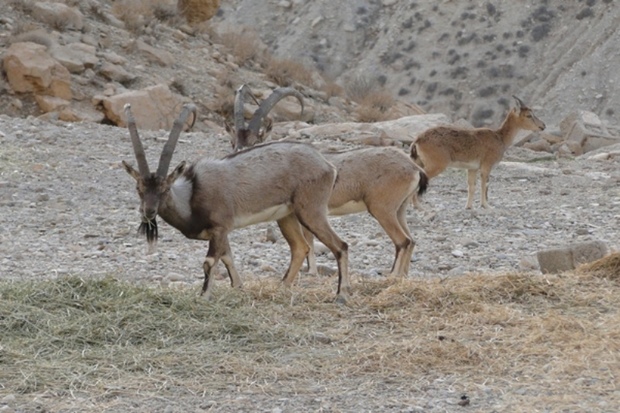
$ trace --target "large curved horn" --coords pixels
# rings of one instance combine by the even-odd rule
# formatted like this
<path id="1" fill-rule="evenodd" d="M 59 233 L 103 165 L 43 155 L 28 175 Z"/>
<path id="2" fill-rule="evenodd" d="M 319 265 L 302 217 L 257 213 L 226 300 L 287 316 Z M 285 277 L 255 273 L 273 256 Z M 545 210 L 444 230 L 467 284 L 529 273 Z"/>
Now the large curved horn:
<path id="1" fill-rule="evenodd" d="M 178 118 L 174 121 L 173 126 L 168 139 L 163 148 L 157 171 L 157 176 L 166 177 L 173 154 L 177 142 L 180 134 L 190 113 L 194 114 L 191 126 L 190 124 L 190 129 L 192 128 L 196 120 L 196 106 L 192 104 L 186 104 Z"/>
<path id="2" fill-rule="evenodd" d="M 517 97 L 518 96 L 513 95 L 512 97 L 517 101 L 519 108 L 525 108 L 527 107 L 523 102 L 522 100 Z"/>
<path id="3" fill-rule="evenodd" d="M 281 87 L 274 90 L 272 94 L 260 104 L 258 108 L 253 115 L 247 128 L 258 137 L 260 127 L 263 119 L 279 101 L 288 96 L 294 96 L 300 102 L 301 108 L 301 114 L 303 115 L 304 106 L 303 99 L 303 95 L 295 89 L 288 87 Z"/>
<path id="4" fill-rule="evenodd" d="M 244 109 L 245 96 L 249 94 L 256 103 L 256 104 L 260 106 L 257 100 L 247 85 L 243 84 L 235 91 L 234 112 L 233 114 L 234 118 L 235 133 L 245 128 Z"/>
<path id="5" fill-rule="evenodd" d="M 150 173 L 144 149 L 141 143 L 138 133 L 135 120 L 131 111 L 131 106 L 128 102 L 124 106 L 124 110 L 126 117 L 127 121 L 127 125 L 130 135 L 134 152 L 138 165 L 138 169 L 140 174 L 144 177 L 148 176 Z"/>

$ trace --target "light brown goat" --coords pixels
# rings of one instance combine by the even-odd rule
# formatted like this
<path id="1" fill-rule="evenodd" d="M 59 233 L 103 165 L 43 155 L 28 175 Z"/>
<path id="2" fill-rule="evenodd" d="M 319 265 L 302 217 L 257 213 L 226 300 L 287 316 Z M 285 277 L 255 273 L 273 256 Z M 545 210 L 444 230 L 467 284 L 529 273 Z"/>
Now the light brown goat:
<path id="1" fill-rule="evenodd" d="M 481 176 L 481 207 L 488 208 L 488 185 L 490 173 L 493 167 L 501 161 L 506 150 L 512 143 L 519 130 L 526 130 L 537 131 L 545 129 L 545 124 L 535 116 L 531 109 L 525 106 L 522 101 L 515 96 L 517 103 L 517 108 L 510 110 L 499 129 L 494 130 L 487 128 L 465 129 L 452 126 L 440 126 L 427 130 L 416 138 L 410 148 L 411 158 L 424 169 L 430 179 L 436 176 L 449 167 L 467 169 L 468 195 L 466 206 L 467 210 L 472 207 L 478 170 Z M 417 204 L 416 196 L 412 201 Z"/>
<path id="2" fill-rule="evenodd" d="M 415 245 L 406 222 L 406 209 L 411 197 L 423 194 L 427 187 L 428 180 L 424 171 L 419 167 L 401 150 L 391 147 L 372 147 L 334 153 L 322 153 L 335 167 L 339 173 L 328 204 L 329 215 L 336 216 L 367 211 L 376 219 L 395 245 L 395 257 L 390 276 L 407 276 L 411 256 Z M 245 138 L 247 129 L 258 131 L 261 120 L 265 118 L 270 110 L 260 110 L 253 115 L 250 129 L 245 127 L 243 121 L 236 123 L 236 131 L 229 130 L 233 139 L 233 147 L 239 149 L 251 144 Z M 313 235 L 305 229 L 305 236 L 310 248 L 308 256 L 309 273 L 317 273 L 316 261 L 313 246 Z M 243 112 L 243 93 L 251 93 L 245 85 L 238 89 L 235 104 L 235 119 L 243 119 L 238 115 Z M 281 97 L 290 92 L 290 88 L 279 88 L 274 91 L 272 96 Z"/>

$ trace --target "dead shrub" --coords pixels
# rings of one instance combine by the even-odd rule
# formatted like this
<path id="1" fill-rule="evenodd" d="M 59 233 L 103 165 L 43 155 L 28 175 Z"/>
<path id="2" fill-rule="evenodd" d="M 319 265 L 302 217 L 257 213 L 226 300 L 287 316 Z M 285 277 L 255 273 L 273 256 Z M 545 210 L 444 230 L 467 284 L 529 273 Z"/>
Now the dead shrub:
<path id="1" fill-rule="evenodd" d="M 324 84 L 321 89 L 327 96 L 327 99 L 330 99 L 332 97 L 340 97 L 344 95 L 344 88 L 340 85 L 334 81 L 326 79 Z"/>
<path id="2" fill-rule="evenodd" d="M 190 24 L 198 24 L 209 20 L 217 13 L 220 4 L 220 0 L 178 0 L 177 8 L 180 14 L 183 15 Z"/>
<path id="3" fill-rule="evenodd" d="M 20 12 L 24 14 L 31 15 L 34 7 L 34 1 L 32 0 L 9 0 L 8 5 L 12 7 L 15 10 Z"/>
<path id="4" fill-rule="evenodd" d="M 375 122 L 387 120 L 389 109 L 394 105 L 394 98 L 386 91 L 380 90 L 382 91 L 376 91 L 369 94 L 363 98 L 356 112 L 357 114 L 357 120 L 361 122 Z"/>
<path id="5" fill-rule="evenodd" d="M 232 119 L 234 111 L 235 88 L 242 84 L 243 80 L 238 78 L 236 74 L 229 71 L 220 71 L 216 77 L 217 81 L 217 84 L 215 88 L 215 92 L 209 104 L 209 109 L 218 114 L 226 119 Z"/>
<path id="6" fill-rule="evenodd" d="M 281 59 L 272 57 L 267 62 L 265 72 L 268 78 L 280 86 L 286 87 L 297 83 L 308 86 L 312 86 L 313 82 L 313 71 L 303 64 L 297 61 L 290 59 Z"/>
<path id="7" fill-rule="evenodd" d="M 115 16 L 125 23 L 126 29 L 134 33 L 139 33 L 155 19 L 156 19 L 156 10 L 160 11 L 168 7 L 166 0 L 119 0 L 113 3 L 112 12 Z"/>
<path id="8" fill-rule="evenodd" d="M 235 59 L 235 63 L 242 66 L 257 60 L 260 56 L 261 50 L 259 38 L 257 34 L 250 30 L 243 29 L 239 31 L 231 31 L 225 32 L 216 37 L 216 41 L 226 47 L 230 53 Z"/>
<path id="9" fill-rule="evenodd" d="M 591 263 L 585 264 L 579 267 L 579 271 L 580 273 L 592 275 L 597 277 L 606 278 L 612 280 L 620 280 L 620 251 L 609 255 Z"/>
<path id="10" fill-rule="evenodd" d="M 376 90 L 379 86 L 376 80 L 369 78 L 365 76 L 357 76 L 349 80 L 345 85 L 345 90 L 348 98 L 356 102 L 360 103 L 372 92 Z"/>

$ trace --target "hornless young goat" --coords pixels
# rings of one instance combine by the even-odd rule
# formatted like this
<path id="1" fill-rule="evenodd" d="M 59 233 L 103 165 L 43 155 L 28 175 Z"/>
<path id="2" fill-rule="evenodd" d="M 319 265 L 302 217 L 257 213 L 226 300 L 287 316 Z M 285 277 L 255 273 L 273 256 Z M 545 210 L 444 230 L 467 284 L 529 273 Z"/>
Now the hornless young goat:
<path id="1" fill-rule="evenodd" d="M 242 283 L 234 266 L 228 235 L 232 230 L 261 222 L 276 221 L 291 249 L 291 262 L 283 280 L 285 287 L 292 284 L 309 250 L 302 231 L 302 226 L 314 234 L 333 252 L 338 264 L 338 301 L 345 301 L 350 289 L 347 246 L 334 232 L 327 221 L 327 205 L 336 177 L 336 169 L 309 145 L 291 142 L 281 142 L 262 145 L 229 155 L 219 160 L 204 158 L 188 166 L 184 161 L 167 176 L 169 166 L 178 138 L 189 113 L 196 110 L 193 105 L 185 106 L 180 116 L 175 122 L 161 155 L 157 173 L 150 172 L 130 107 L 126 104 L 125 109 L 129 131 L 138 165 L 138 172 L 123 160 L 124 169 L 137 181 L 137 191 L 141 200 L 140 210 L 142 221 L 140 231 L 146 234 L 147 242 L 152 243 L 157 239 L 157 214 L 188 238 L 209 241 L 208 252 L 203 266 L 205 278 L 201 294 L 209 298 L 215 268 L 220 259 L 224 263 L 233 287 L 240 287 Z"/>
<path id="2" fill-rule="evenodd" d="M 410 157 L 425 170 L 430 180 L 449 167 L 466 169 L 468 186 L 467 210 L 472 207 L 478 170 L 481 176 L 481 207 L 488 208 L 488 182 L 490 173 L 493 167 L 500 162 L 506 150 L 512 143 L 518 131 L 522 129 L 536 131 L 545 129 L 545 124 L 535 116 L 531 109 L 525 106 L 519 98 L 513 96 L 517 103 L 517 108 L 512 109 L 507 115 L 499 129 L 495 130 L 487 128 L 466 129 L 453 126 L 440 126 L 427 130 L 416 138 L 410 148 Z M 417 207 L 416 197 L 412 200 Z"/>
<path id="3" fill-rule="evenodd" d="M 339 173 L 328 204 L 329 214 L 335 216 L 368 211 L 379 223 L 395 245 L 395 257 L 390 276 L 407 276 L 410 260 L 415 245 L 406 222 L 406 209 L 410 198 L 424 193 L 427 187 L 428 180 L 424 171 L 419 167 L 401 150 L 391 147 L 375 147 L 328 154 L 323 154 L 329 162 L 333 163 Z M 308 264 L 309 272 L 316 274 L 317 270 L 312 233 L 305 230 L 304 233 L 309 245 Z M 239 118 L 243 111 L 243 101 L 239 102 L 240 96 L 238 92 L 235 102 L 235 118 Z M 255 126 L 257 130 L 261 119 L 267 115 L 268 111 L 254 113 Z M 231 133 L 233 139 L 243 137 L 243 133 Z M 242 122 L 236 125 L 237 131 L 246 129 Z M 235 147 L 244 147 L 243 143 L 238 143 Z M 280 95 L 277 88 L 273 95 Z"/>
<path id="4" fill-rule="evenodd" d="M 289 96 L 295 97 L 299 102 L 301 106 L 301 117 L 304 109 L 303 95 L 295 89 L 286 87 L 282 87 L 275 89 L 269 97 L 259 104 L 247 85 L 244 84 L 235 91 L 234 112 L 234 129 L 225 121 L 225 126 L 226 130 L 231 136 L 233 151 L 236 152 L 246 147 L 250 147 L 260 143 L 264 142 L 272 128 L 272 120 L 266 117 L 273 107 L 281 100 Z M 244 109 L 244 101 L 246 96 L 250 96 L 259 107 L 252 116 L 247 127 L 245 126 Z M 261 130 L 263 119 L 265 125 Z"/>

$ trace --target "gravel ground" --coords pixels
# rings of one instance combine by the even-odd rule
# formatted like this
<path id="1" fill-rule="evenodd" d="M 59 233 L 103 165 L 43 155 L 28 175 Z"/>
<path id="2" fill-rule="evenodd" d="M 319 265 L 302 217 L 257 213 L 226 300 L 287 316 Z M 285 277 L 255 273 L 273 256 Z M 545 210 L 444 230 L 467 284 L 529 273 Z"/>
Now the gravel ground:
<path id="1" fill-rule="evenodd" d="M 186 239 L 169 226 L 162 224 L 157 252 L 149 254 L 144 240 L 136 235 L 139 220 L 134 182 L 120 166 L 121 158 L 135 162 L 126 130 L 102 125 L 49 123 L 33 119 L 18 119 L 0 116 L 0 273 L 2 277 L 16 279 L 35 279 L 71 274 L 87 277 L 109 275 L 131 280 L 152 283 L 202 284 L 202 259 L 208 244 Z M 433 180 L 420 212 L 409 209 L 408 221 L 417 243 L 409 277 L 463 276 L 469 272 L 536 271 L 535 253 L 539 250 L 587 240 L 602 240 L 613 250 L 619 249 L 618 232 L 620 225 L 620 160 L 552 159 L 518 148 L 511 148 L 504 161 L 492 172 L 489 196 L 493 208 L 465 210 L 466 182 L 463 171 L 448 171 Z M 458 378 L 445 377 L 441 382 L 427 382 L 421 377 L 406 388 L 386 388 L 384 383 L 356 383 L 355 378 L 346 378 L 341 396 L 337 399 L 316 397 L 324 384 L 318 383 L 305 395 L 297 389 L 282 389 L 279 400 L 258 395 L 229 393 L 215 404 L 194 395 L 175 402 L 142 398 L 138 394 L 106 411 L 126 411 L 138 405 L 153 411 L 179 411 L 184 406 L 191 410 L 239 411 L 238 407 L 255 403 L 259 411 L 288 411 L 301 403 L 315 411 L 338 411 L 342 405 L 353 411 L 451 411 L 459 408 Z M 355 295 L 355 278 L 377 277 L 392 264 L 393 248 L 389 240 L 371 217 L 361 214 L 333 219 L 333 226 L 350 245 L 350 264 Z M 283 274 L 288 262 L 288 251 L 281 235 L 274 244 L 266 239 L 267 229 L 276 228 L 273 223 L 234 231 L 230 240 L 242 278 L 272 277 L 275 283 Z M 229 150 L 228 138 L 222 133 L 190 133 L 182 135 L 172 165 L 183 159 L 194 160 L 201 156 L 221 156 Z M 156 160 L 163 144 L 165 133 L 143 132 L 148 159 Z M 482 385 L 477 396 L 486 407 L 503 397 Z M 72 401 L 70 409 L 98 409 L 92 400 Z M 335 268 L 331 254 L 321 254 L 318 261 L 326 269 Z M 368 395 L 381 394 L 381 399 L 358 398 L 360 391 Z M 333 142 L 320 142 L 325 146 L 345 145 Z M 398 404 L 386 405 L 391 399 Z"/>
<path id="2" fill-rule="evenodd" d="M 0 273 L 5 277 L 20 279 L 47 277 L 68 274 L 91 276 L 113 274 L 122 278 L 155 282 L 200 282 L 207 243 L 187 239 L 163 222 L 160 230 L 161 238 L 155 253 L 148 254 L 146 242 L 135 234 L 139 221 L 134 182 L 119 165 L 122 158 L 135 163 L 126 130 L 102 125 L 51 123 L 0 116 L 0 219 L 3 227 L 0 236 Z M 598 240 L 606 242 L 611 249 L 619 249 L 618 232 L 620 220 L 620 160 L 553 159 L 519 148 L 511 148 L 505 159 L 492 173 L 489 197 L 492 208 L 464 210 L 467 187 L 463 170 L 449 170 L 433 180 L 423 200 L 423 211 L 408 210 L 408 221 L 417 244 L 410 270 L 410 277 L 454 276 L 474 272 L 491 272 L 511 270 L 537 270 L 536 251 L 575 242 Z M 333 226 L 350 245 L 350 266 L 353 276 L 378 276 L 391 266 L 394 247 L 376 222 L 365 213 L 332 219 Z M 273 223 L 236 230 L 230 237 L 242 277 L 263 276 L 281 277 L 288 263 L 288 250 L 282 237 L 277 233 L 275 243 L 266 240 L 267 229 L 277 229 Z M 182 135 L 172 165 L 183 159 L 194 160 L 202 156 L 222 156 L 229 150 L 228 138 L 222 133 L 191 133 Z M 152 164 L 157 158 L 166 133 L 144 132 L 143 137 Z M 319 254 L 319 262 L 326 268 L 336 268 L 331 254 Z"/>

